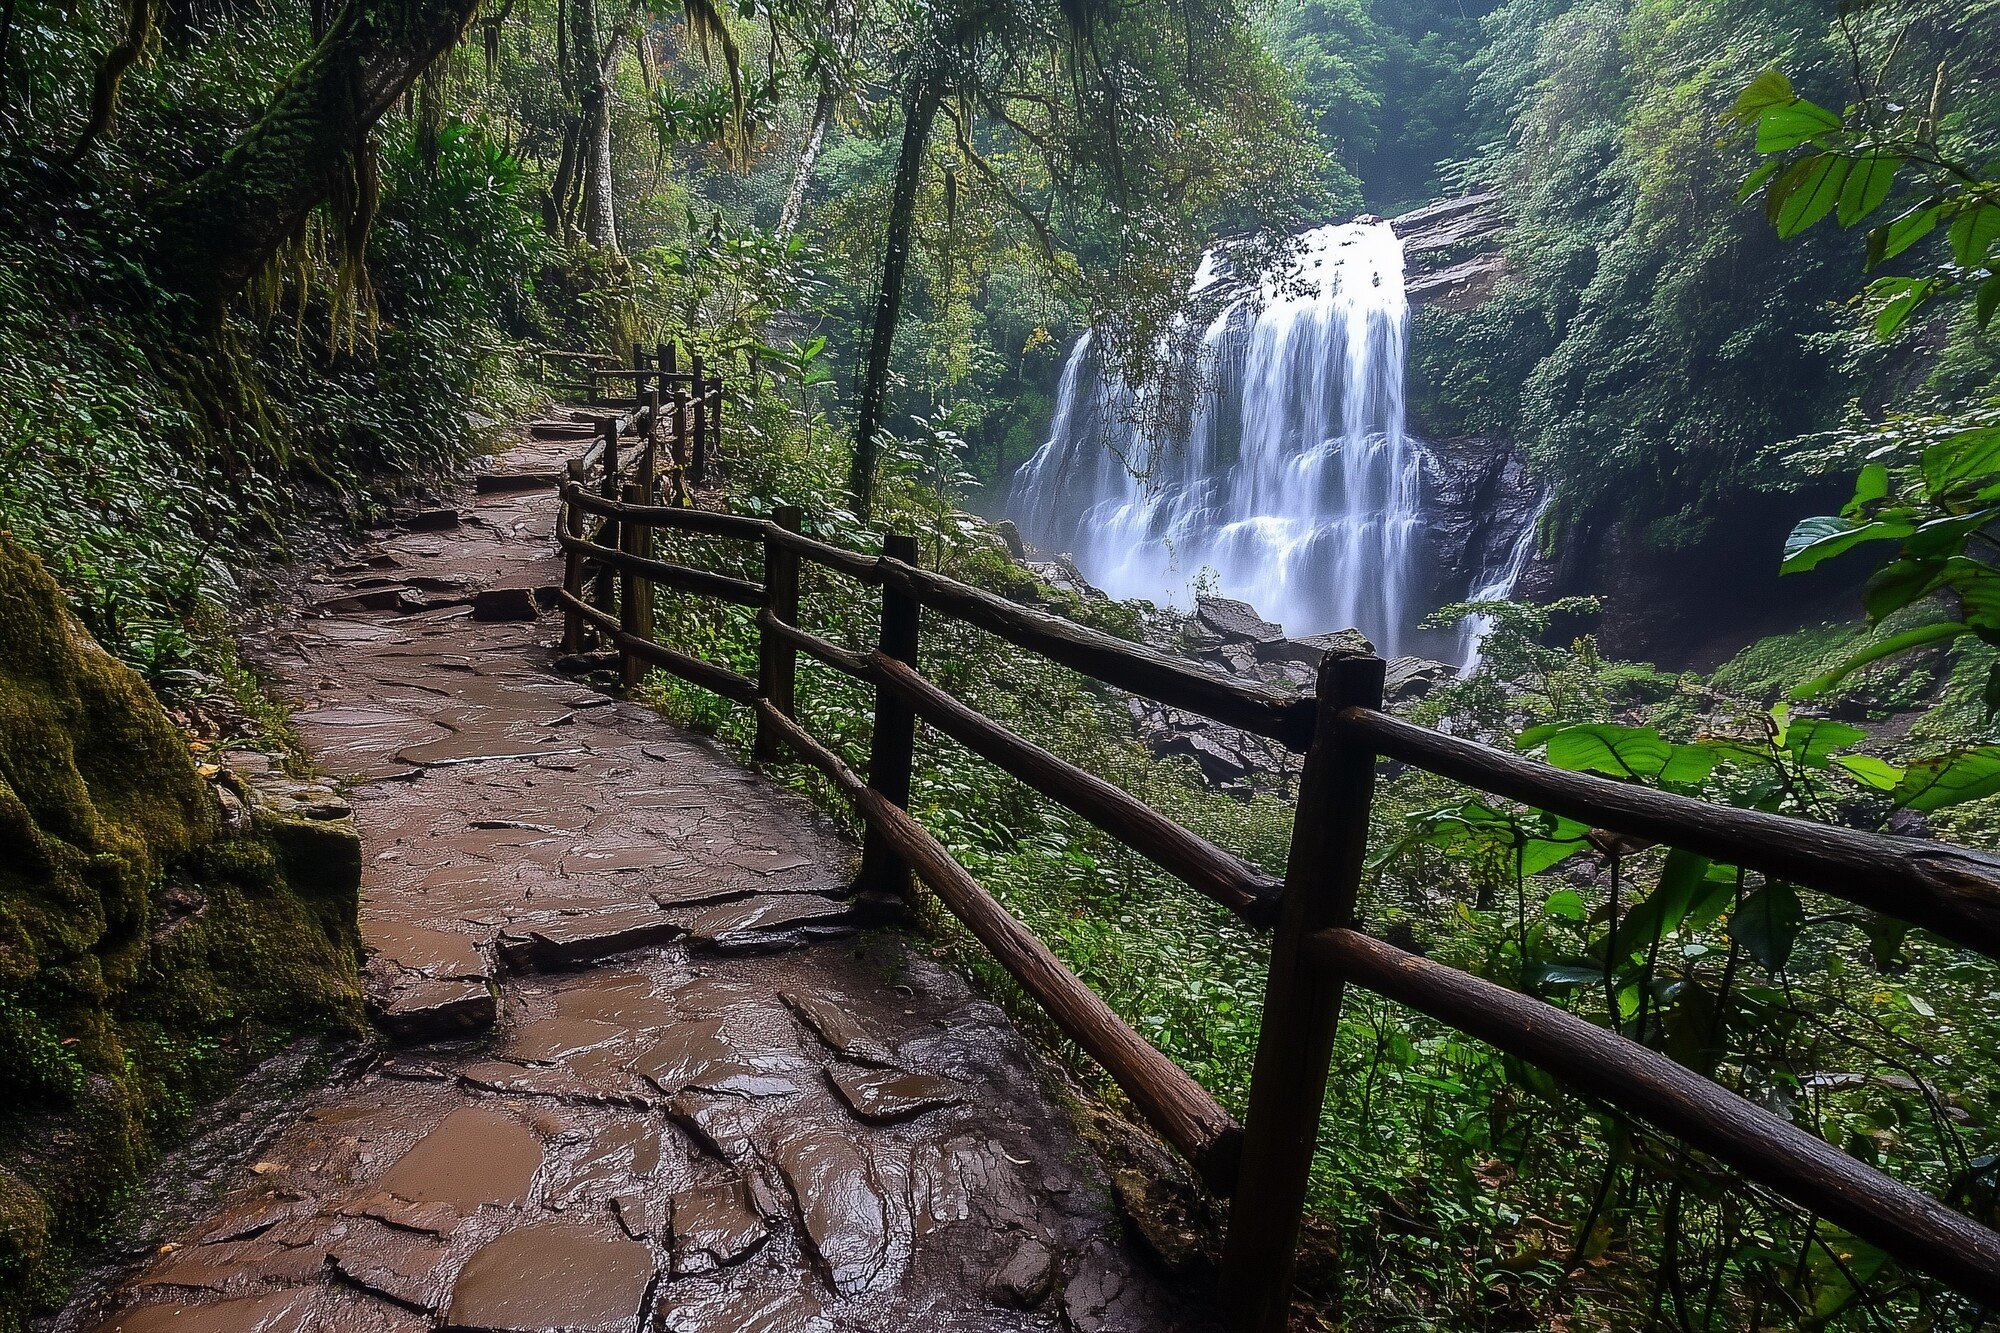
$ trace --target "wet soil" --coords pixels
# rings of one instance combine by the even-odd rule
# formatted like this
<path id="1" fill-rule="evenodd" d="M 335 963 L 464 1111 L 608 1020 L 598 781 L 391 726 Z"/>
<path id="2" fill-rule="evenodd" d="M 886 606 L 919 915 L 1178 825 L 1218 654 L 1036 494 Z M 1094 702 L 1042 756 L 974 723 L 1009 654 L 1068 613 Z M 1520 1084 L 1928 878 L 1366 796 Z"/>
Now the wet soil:
<path id="1" fill-rule="evenodd" d="M 1204 1329 L 1210 1326 L 1124 1236 L 1104 1174 L 1038 1078 L 1036 1058 L 999 1010 L 894 928 L 895 905 L 849 892 L 853 850 L 801 802 L 646 710 L 554 675 L 546 589 L 559 580 L 549 486 L 572 441 L 523 443 L 457 508 L 417 514 L 311 586 L 303 612 L 254 644 L 301 702 L 296 724 L 320 765 L 347 782 L 366 859 L 362 916 L 371 1014 L 391 1046 L 363 1072 L 302 1095 L 295 1116 L 189 1220 L 115 1288 L 82 1296 L 54 1325 L 62 1333 L 302 1333 L 306 1330 L 586 1330 L 665 1333 Z"/>

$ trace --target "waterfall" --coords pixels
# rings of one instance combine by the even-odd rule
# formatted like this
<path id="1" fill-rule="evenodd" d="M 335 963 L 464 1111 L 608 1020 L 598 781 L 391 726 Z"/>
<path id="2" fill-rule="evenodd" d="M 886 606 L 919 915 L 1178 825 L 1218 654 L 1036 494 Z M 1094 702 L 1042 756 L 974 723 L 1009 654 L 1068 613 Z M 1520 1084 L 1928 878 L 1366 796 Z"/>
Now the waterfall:
<path id="1" fill-rule="evenodd" d="M 1467 595 L 1466 601 L 1475 603 L 1504 601 L 1509 598 L 1534 553 L 1540 521 L 1550 502 L 1545 496 L 1530 515 L 1510 548 L 1504 561 Z M 1461 625 L 1465 645 L 1460 663 L 1461 675 L 1470 675 L 1477 669 L 1482 658 L 1484 637 L 1494 627 L 1492 617 L 1472 614 Z"/>
<path id="2" fill-rule="evenodd" d="M 1030 542 L 1048 552 L 1069 554 L 1089 581 L 1113 595 L 1187 607 L 1198 588 L 1247 601 L 1296 637 L 1357 626 L 1391 656 L 1423 641 L 1414 627 L 1428 607 L 1417 605 L 1424 452 L 1406 433 L 1403 389 L 1407 317 L 1401 243 L 1385 223 L 1350 223 L 1305 233 L 1291 271 L 1238 295 L 1197 329 L 1185 314 L 1173 343 L 1199 349 L 1181 371 L 1211 379 L 1180 427 L 1156 427 L 1149 391 L 1100 372 L 1091 336 L 1080 338 L 1063 369 L 1050 437 L 1016 475 L 1008 508 Z M 1212 255 L 1195 278 L 1191 296 L 1229 279 L 1226 263 Z"/>

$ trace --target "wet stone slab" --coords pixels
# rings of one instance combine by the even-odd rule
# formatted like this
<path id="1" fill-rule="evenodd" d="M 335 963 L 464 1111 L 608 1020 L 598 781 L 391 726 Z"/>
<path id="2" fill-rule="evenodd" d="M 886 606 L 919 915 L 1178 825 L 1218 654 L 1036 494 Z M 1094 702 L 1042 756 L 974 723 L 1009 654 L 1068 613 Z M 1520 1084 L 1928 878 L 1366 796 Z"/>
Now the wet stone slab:
<path id="1" fill-rule="evenodd" d="M 502 489 L 413 518 L 301 597 L 332 612 L 273 627 L 251 645 L 302 702 L 300 731 L 352 809 L 363 840 L 363 927 L 371 1015 L 399 1050 L 322 1092 L 268 1142 L 205 1219 L 133 1274 L 105 1305 L 67 1311 L 49 1333 L 415 1333 L 419 1330 L 630 1330 L 634 1333 L 1059 1333 L 1208 1329 L 1125 1240 L 1108 1186 L 1049 1097 L 1035 1058 L 993 1005 L 892 932 L 895 903 L 846 893 L 855 851 L 802 803 L 647 711 L 553 674 L 555 618 L 479 620 L 470 603 L 530 611 L 519 591 L 560 583 L 549 492 Z M 574 446 L 559 440 L 518 448 L 507 465 L 525 474 L 558 473 Z"/>

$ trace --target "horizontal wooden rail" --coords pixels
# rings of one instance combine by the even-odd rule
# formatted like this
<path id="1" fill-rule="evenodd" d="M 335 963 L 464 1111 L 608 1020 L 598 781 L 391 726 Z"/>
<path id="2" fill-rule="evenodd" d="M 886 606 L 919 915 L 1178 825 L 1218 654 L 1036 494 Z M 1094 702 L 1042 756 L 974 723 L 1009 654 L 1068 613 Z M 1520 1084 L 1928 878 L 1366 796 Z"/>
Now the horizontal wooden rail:
<path id="1" fill-rule="evenodd" d="M 754 703 L 760 719 L 804 759 L 824 774 L 1064 1031 L 1103 1067 L 1145 1117 L 1192 1163 L 1208 1187 L 1225 1196 L 1231 1192 L 1242 1128 L 1198 1083 L 1141 1037 L 989 894 L 916 820 L 884 798 L 806 731 L 764 700 Z"/>
<path id="2" fill-rule="evenodd" d="M 653 369 L 637 369 L 622 367 L 601 367 L 588 369 L 584 373 L 594 379 L 664 380 L 669 383 L 694 383 L 696 378 L 692 372 L 674 371 L 663 372 Z M 703 375 L 700 382 L 714 386 L 709 392 L 719 392 L 722 384 L 718 377 Z"/>
<path id="3" fill-rule="evenodd" d="M 1531 997 L 1401 950 L 1353 930 L 1335 929 L 1311 937 L 1306 949 L 1318 962 L 1350 980 L 1546 1070 L 1583 1093 L 1644 1119 L 1884 1250 L 1913 1269 L 1930 1274 L 1990 1307 L 2000 1309 L 2000 1235 L 1658 1053 Z"/>
<path id="4" fill-rule="evenodd" d="M 1023 607 L 1002 597 L 899 561 L 883 559 L 879 566 L 885 581 L 923 604 L 1112 685 L 1274 740 L 1302 753 L 1311 739 L 1313 702 L 1232 680 L 1154 650 L 1045 612 Z"/>
<path id="5" fill-rule="evenodd" d="M 766 599 L 763 585 L 754 582 L 650 558 L 638 557 L 591 541 L 573 538 L 559 531 L 556 538 L 562 550 L 579 552 L 590 562 L 608 566 L 623 572 L 643 575 L 653 583 L 750 607 L 761 607 Z"/>
<path id="6" fill-rule="evenodd" d="M 756 682 L 746 676 L 625 632 L 617 617 L 564 590 L 557 593 L 558 601 L 568 610 L 582 617 L 622 650 L 735 702 L 750 703 L 756 696 Z"/>
<path id="7" fill-rule="evenodd" d="M 759 618 L 760 627 L 851 676 L 889 689 L 926 722 L 1043 795 L 1072 810 L 1254 925 L 1267 928 L 1275 917 L 1281 886 L 1277 880 L 1179 825 L 1121 789 L 1064 760 L 981 715 L 904 664 L 877 652 L 862 654 L 842 648 L 766 613 Z"/>
<path id="8" fill-rule="evenodd" d="M 630 505 L 606 499 L 581 488 L 565 488 L 564 499 L 587 511 L 627 522 L 727 538 L 762 541 L 771 525 L 765 520 L 687 507 L 651 505 Z"/>
<path id="9" fill-rule="evenodd" d="M 880 557 L 862 554 L 781 529 L 775 529 L 768 533 L 769 539 L 793 553 L 868 584 L 881 584 Z"/>
<path id="10" fill-rule="evenodd" d="M 1768 813 L 1715 804 L 1594 775 L 1568 771 L 1369 710 L 1343 710 L 1335 724 L 1379 753 L 1475 787 L 1622 833 L 1673 846 L 1772 875 L 1913 923 L 1992 958 L 2000 958 L 2000 859 L 1952 845 L 1891 837 Z"/>

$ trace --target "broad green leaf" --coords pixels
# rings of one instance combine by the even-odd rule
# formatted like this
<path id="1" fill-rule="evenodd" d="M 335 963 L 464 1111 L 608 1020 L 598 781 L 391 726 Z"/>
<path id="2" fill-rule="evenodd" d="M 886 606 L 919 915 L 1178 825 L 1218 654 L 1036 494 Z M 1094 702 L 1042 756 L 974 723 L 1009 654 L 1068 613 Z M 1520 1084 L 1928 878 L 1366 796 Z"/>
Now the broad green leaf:
<path id="1" fill-rule="evenodd" d="M 1756 149 L 1762 153 L 1782 152 L 1799 146 L 1829 132 L 1841 129 L 1843 122 L 1838 114 L 1804 99 L 1796 98 L 1789 102 L 1767 106 L 1759 113 L 1756 135 Z"/>
<path id="2" fill-rule="evenodd" d="M 1913 530 L 1913 526 L 1906 521 L 1879 519 L 1869 522 L 1859 522 L 1836 516 L 1818 516 L 1803 520 L 1795 527 L 1785 542 L 1781 572 L 1788 574 L 1808 571 L 1825 561 L 1865 542 L 1900 539 Z"/>
<path id="3" fill-rule="evenodd" d="M 1810 698 L 1830 688 L 1855 670 L 1872 662 L 1926 645 L 1943 642 L 1971 632 L 1973 627 L 1959 622 L 1941 622 L 1904 631 L 1872 644 L 1850 657 L 1836 668 L 1792 690 L 1793 698 Z"/>
<path id="4" fill-rule="evenodd" d="M 1796 236 L 1826 216 L 1836 206 L 1850 170 L 1850 160 L 1833 153 L 1820 153 L 1801 160 L 1776 179 L 1770 190 L 1767 207 L 1779 236 L 1788 239 Z"/>
<path id="5" fill-rule="evenodd" d="M 1832 765 L 1863 785 L 1879 791 L 1892 791 L 1903 777 L 1903 769 L 1874 756 L 1864 755 L 1839 755 L 1831 760 Z"/>
<path id="6" fill-rule="evenodd" d="M 1525 876 L 1537 875 L 1556 866 L 1587 847 L 1588 826 L 1576 821 L 1554 818 L 1548 828 L 1526 840 L 1520 850 L 1520 871 Z"/>
<path id="7" fill-rule="evenodd" d="M 1933 499 L 1942 502 L 1965 490 L 1974 489 L 2000 475 L 2000 427 L 1984 427 L 1960 432 L 1927 447 L 1922 456 L 1922 474 Z"/>
<path id="8" fill-rule="evenodd" d="M 1925 561 L 1934 561 L 1962 550 L 1968 537 L 2000 517 L 2000 509 L 1985 508 L 1947 517 L 1931 519 L 1922 523 L 1904 541 L 1902 551 L 1909 558 Z M 1955 485 L 1945 503 L 1950 504 L 1981 493 L 2000 480 L 2000 476 L 1973 477 Z"/>
<path id="9" fill-rule="evenodd" d="M 1550 964 L 1534 965 L 1527 970 L 1527 978 L 1541 986 L 1557 988 L 1600 984 L 1604 981 L 1604 969 L 1583 964 Z"/>
<path id="10" fill-rule="evenodd" d="M 1984 329 L 1990 326 L 1996 309 L 2000 309 L 2000 272 L 1983 279 L 1977 290 L 1975 300 L 1975 315 L 1980 328 Z"/>
<path id="11" fill-rule="evenodd" d="M 1547 739 L 1545 751 L 1549 763 L 1558 768 L 1601 773 L 1619 777 L 1650 777 L 1656 775 L 1670 759 L 1673 747 L 1652 728 L 1605 723 L 1571 726 Z"/>
<path id="12" fill-rule="evenodd" d="M 1888 195 L 1901 162 L 1898 157 L 1880 150 L 1863 155 L 1855 160 L 1840 194 L 1838 205 L 1838 221 L 1842 227 L 1852 227 L 1880 207 Z"/>
<path id="13" fill-rule="evenodd" d="M 1795 892 L 1783 882 L 1773 881 L 1767 883 L 1748 897 L 1729 921 L 1728 934 L 1770 973 L 1781 972 L 1789 959 L 1804 921 L 1803 909 Z"/>
<path id="14" fill-rule="evenodd" d="M 1940 562 L 1898 558 L 1883 565 L 1872 573 L 1864 585 L 1863 605 L 1871 621 L 1879 621 L 1908 606 L 1935 590 L 1943 575 Z"/>
<path id="15" fill-rule="evenodd" d="M 1886 341 L 1895 335 L 1928 297 L 1936 284 L 1931 278 L 1907 280 L 1898 293 L 1876 314 L 1875 333 L 1878 341 Z"/>
<path id="16" fill-rule="evenodd" d="M 1581 896 L 1576 890 L 1562 889 L 1549 894 L 1543 905 L 1543 914 L 1551 918 L 1575 922 L 1584 920 L 1587 913 Z"/>
<path id="17" fill-rule="evenodd" d="M 1544 742 L 1547 738 L 1564 730 L 1570 723 L 1557 722 L 1540 724 L 1522 731 L 1515 739 L 1516 748 L 1522 750 L 1532 749 Z"/>
<path id="18" fill-rule="evenodd" d="M 1760 117 L 1767 109 L 1788 104 L 1797 99 L 1791 82 L 1780 70 L 1766 69 L 1745 87 L 1725 114 L 1724 119 L 1735 124 L 1747 126 Z"/>
<path id="19" fill-rule="evenodd" d="M 1913 762 L 1891 795 L 1897 805 L 1921 811 L 1932 811 L 2000 792 L 2000 746 L 1983 745 Z"/>
<path id="20" fill-rule="evenodd" d="M 1960 266 L 1970 268 L 1983 266 L 1988 250 L 1996 239 L 2000 239 L 2000 206 L 1977 199 L 1964 208 L 1954 220 L 1949 230 L 1954 259 Z"/>
<path id="21" fill-rule="evenodd" d="M 1679 928 L 1697 902 L 1707 896 L 1714 887 L 1704 878 L 1711 863 L 1709 859 L 1677 848 L 1669 851 L 1656 889 L 1626 916 L 1618 931 L 1618 947 L 1621 953 L 1642 956 L 1652 942 Z M 1721 887 L 1725 894 L 1733 891 L 1727 887 Z"/>
<path id="22" fill-rule="evenodd" d="M 1737 191 L 1736 202 L 1740 204 L 1745 202 L 1750 198 L 1775 174 L 1785 166 L 1784 161 L 1778 157 L 1761 164 L 1746 176 Z"/>
<path id="23" fill-rule="evenodd" d="M 1823 768 L 1826 760 L 1837 751 L 1847 749 L 1865 740 L 1868 734 L 1859 728 L 1825 719 L 1806 718 L 1795 721 L 1787 730 L 1783 747 L 1807 768 Z"/>
<path id="24" fill-rule="evenodd" d="M 1937 205 L 1915 208 L 1870 233 L 1868 266 L 1872 267 L 1898 255 L 1933 231 L 1942 215 L 1942 207 Z"/>
<path id="25" fill-rule="evenodd" d="M 1959 599 L 1961 621 L 1988 630 L 2000 626 L 2000 570 L 1964 556 L 1954 556 L 1945 562 L 1941 586 L 1951 589 Z"/>
<path id="26" fill-rule="evenodd" d="M 1874 501 L 1887 498 L 1890 486 L 1890 475 L 1887 467 L 1878 461 L 1866 464 L 1857 477 L 1854 492 L 1849 502 L 1848 511 L 1857 514 Z"/>

